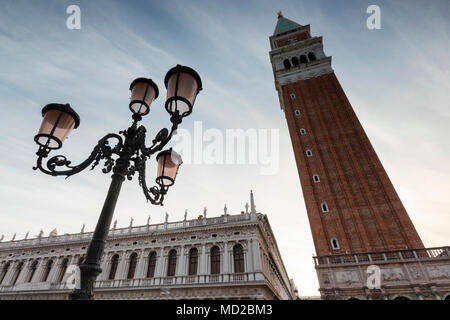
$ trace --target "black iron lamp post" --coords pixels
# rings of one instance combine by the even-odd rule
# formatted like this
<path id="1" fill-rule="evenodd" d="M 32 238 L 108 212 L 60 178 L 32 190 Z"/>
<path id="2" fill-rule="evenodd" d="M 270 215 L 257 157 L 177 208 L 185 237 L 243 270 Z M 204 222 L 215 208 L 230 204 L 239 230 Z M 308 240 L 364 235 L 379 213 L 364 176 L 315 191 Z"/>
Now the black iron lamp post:
<path id="1" fill-rule="evenodd" d="M 103 173 L 113 172 L 110 187 L 84 261 L 80 266 L 81 274 L 80 288 L 73 291 L 69 297 L 75 300 L 92 299 L 94 283 L 97 277 L 101 273 L 100 262 L 119 193 L 125 177 L 130 181 L 137 171 L 139 183 L 147 200 L 156 205 L 163 205 L 164 197 L 169 187 L 174 184 L 178 169 L 182 162 L 181 157 L 171 149 L 160 152 L 156 158 L 158 164 L 156 185 L 148 189 L 146 181 L 146 161 L 155 153 L 162 150 L 169 141 L 184 117 L 188 116 L 191 112 L 197 95 L 202 88 L 201 79 L 195 70 L 185 66 L 178 65 L 168 71 L 164 81 L 167 89 L 167 96 L 165 107 L 171 117 L 172 126 L 170 131 L 164 128 L 158 132 L 149 148 L 145 144 L 146 130 L 144 126 L 138 126 L 139 121 L 150 112 L 151 103 L 157 98 L 159 93 L 157 85 L 150 79 L 140 78 L 133 81 L 130 86 L 131 94 L 131 100 L 129 107 L 132 112 L 133 123 L 127 130 L 121 131 L 117 134 L 111 133 L 103 137 L 94 148 L 90 156 L 80 164 L 75 166 L 63 155 L 54 156 L 48 159 L 44 165 L 43 160 L 48 157 L 51 150 L 61 148 L 64 140 L 71 130 L 79 126 L 80 120 L 76 112 L 67 104 L 49 104 L 42 109 L 43 120 L 39 131 L 34 140 L 39 146 L 37 164 L 33 169 L 38 169 L 47 174 L 54 176 L 62 175 L 68 177 L 82 171 L 91 165 L 91 170 L 104 160 Z M 109 144 L 111 140 L 116 143 L 113 147 Z"/>

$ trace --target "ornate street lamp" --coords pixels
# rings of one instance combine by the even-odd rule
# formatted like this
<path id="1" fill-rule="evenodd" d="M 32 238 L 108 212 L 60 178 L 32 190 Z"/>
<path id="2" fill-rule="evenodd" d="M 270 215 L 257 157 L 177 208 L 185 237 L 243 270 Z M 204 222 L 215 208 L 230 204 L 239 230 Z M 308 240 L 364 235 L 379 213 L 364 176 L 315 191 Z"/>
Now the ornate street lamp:
<path id="1" fill-rule="evenodd" d="M 146 130 L 144 126 L 138 124 L 142 117 L 150 112 L 151 103 L 157 98 L 159 93 L 157 85 L 150 79 L 140 78 L 133 81 L 130 86 L 131 94 L 131 100 L 129 107 L 132 113 L 133 123 L 127 130 L 121 131 L 117 134 L 111 133 L 103 137 L 94 148 L 90 156 L 80 164 L 75 166 L 63 155 L 54 156 L 48 159 L 44 165 L 43 160 L 48 157 L 50 151 L 61 148 L 64 140 L 73 128 L 78 128 L 80 121 L 78 114 L 67 104 L 49 104 L 42 109 L 43 120 L 39 131 L 34 139 L 39 146 L 37 164 L 32 168 L 53 176 L 62 175 L 68 177 L 77 173 L 91 166 L 91 170 L 104 160 L 103 173 L 113 172 L 110 187 L 84 261 L 80 266 L 81 274 L 81 280 L 80 289 L 76 289 L 69 295 L 70 299 L 81 300 L 93 298 L 93 287 L 97 276 L 101 273 L 100 262 L 121 186 L 126 177 L 130 181 L 137 171 L 139 183 L 147 200 L 156 205 L 163 205 L 164 197 L 168 190 L 174 183 L 179 167 L 182 163 L 181 157 L 171 149 L 160 152 L 169 141 L 184 117 L 191 113 L 197 95 L 202 88 L 200 77 L 193 69 L 178 65 L 167 72 L 165 83 L 168 90 L 165 107 L 169 114 L 172 125 L 171 130 L 164 128 L 158 132 L 149 147 L 145 146 Z M 159 152 L 156 158 L 158 165 L 157 171 L 156 186 L 148 188 L 146 182 L 146 162 L 155 152 Z M 110 145 L 111 139 L 115 142 L 114 146 Z"/>

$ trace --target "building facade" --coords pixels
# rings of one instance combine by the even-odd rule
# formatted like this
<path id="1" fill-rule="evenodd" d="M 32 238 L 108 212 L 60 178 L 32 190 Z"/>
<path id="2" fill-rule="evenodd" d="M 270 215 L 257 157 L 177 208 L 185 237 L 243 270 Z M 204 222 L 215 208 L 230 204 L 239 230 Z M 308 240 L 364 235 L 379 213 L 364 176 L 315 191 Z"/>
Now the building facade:
<path id="1" fill-rule="evenodd" d="M 293 281 L 289 280 L 272 231 L 267 216 L 256 212 L 252 201 L 251 212 L 232 215 L 225 213 L 221 216 L 212 218 L 201 216 L 197 219 L 174 222 L 166 222 L 159 224 L 151 224 L 110 230 L 101 265 L 102 271 L 94 285 L 95 299 L 294 299 Z M 93 233 L 80 232 L 76 234 L 41 236 L 35 238 L 0 243 L 0 299 L 67 299 L 70 291 L 67 284 L 71 273 L 67 271 L 70 265 L 80 265 Z"/>
<path id="2" fill-rule="evenodd" d="M 270 57 L 281 107 L 285 114 L 292 143 L 317 257 L 315 259 L 322 297 L 327 299 L 368 298 L 376 297 L 390 299 L 399 296 L 416 299 L 426 298 L 439 299 L 447 297 L 450 290 L 450 252 L 449 247 L 426 249 L 343 90 L 332 68 L 330 56 L 326 56 L 323 49 L 322 37 L 311 37 L 309 24 L 304 26 L 283 17 L 280 12 L 274 33 L 270 38 Z M 366 285 L 368 275 L 366 270 L 369 265 L 376 265 L 381 268 L 381 288 L 371 292 Z"/>

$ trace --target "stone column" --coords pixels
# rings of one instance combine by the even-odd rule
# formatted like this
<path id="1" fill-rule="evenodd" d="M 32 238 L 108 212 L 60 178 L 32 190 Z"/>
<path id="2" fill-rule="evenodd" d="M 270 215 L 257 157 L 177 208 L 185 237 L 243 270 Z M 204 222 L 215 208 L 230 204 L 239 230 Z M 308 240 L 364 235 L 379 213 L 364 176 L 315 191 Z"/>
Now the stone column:
<path id="1" fill-rule="evenodd" d="M 6 277 L 6 273 L 4 276 L 3 272 L 4 274 L 4 269 L 7 262 L 5 260 L 4 262 L 0 264 L 0 286 L 2 285 L 3 281 Z"/>
<path id="2" fill-rule="evenodd" d="M 144 272 L 145 257 L 144 250 L 141 250 L 138 254 L 138 261 L 136 270 L 134 278 L 136 279 L 140 279 L 145 277 Z"/>
<path id="3" fill-rule="evenodd" d="M 104 253 L 102 257 L 101 267 L 102 271 L 100 275 L 98 276 L 97 281 L 106 280 L 107 280 L 109 273 L 109 264 L 110 260 L 109 255 L 108 253 Z"/>
<path id="4" fill-rule="evenodd" d="M 8 270 L 7 278 L 5 278 L 6 282 L 3 283 L 6 285 L 12 285 L 12 283 L 13 279 L 16 274 L 18 265 L 20 264 L 20 261 L 14 261 L 14 263 L 12 263 L 9 272 Z M 16 283 L 17 285 L 17 282 Z"/>
<path id="5" fill-rule="evenodd" d="M 60 258 L 52 257 L 53 263 L 49 274 L 46 282 L 53 283 L 55 283 L 57 279 L 58 274 L 61 267 L 61 265 L 62 259 Z"/>
<path id="6" fill-rule="evenodd" d="M 184 269 L 184 245 L 181 246 L 180 254 L 179 263 L 177 263 L 176 270 L 176 275 L 179 276 L 183 276 L 181 275 L 185 274 Z"/>
<path id="7" fill-rule="evenodd" d="M 33 260 L 29 260 L 25 262 L 24 263 L 24 264 L 21 272 L 17 280 L 16 284 L 20 284 L 25 282 L 28 276 L 30 271 L 30 267 L 32 264 Z"/>
<path id="8" fill-rule="evenodd" d="M 73 257 L 71 256 L 67 256 L 63 257 L 63 260 L 68 258 L 67 266 L 65 271 L 63 275 L 62 276 L 61 284 L 65 284 L 70 274 L 67 273 L 72 263 Z"/>
<path id="9" fill-rule="evenodd" d="M 42 258 L 39 262 L 35 273 L 33 277 L 33 279 L 31 279 L 31 282 L 35 283 L 36 282 L 41 282 L 42 277 L 45 270 L 45 268 L 46 260 Z"/>
<path id="10" fill-rule="evenodd" d="M 253 245 L 253 239 L 249 239 L 248 242 L 248 256 L 249 262 L 248 264 L 249 268 L 245 271 L 248 272 L 254 272 L 254 262 Z"/>
<path id="11" fill-rule="evenodd" d="M 18 265 L 19 267 L 20 261 L 14 261 L 14 265 L 13 263 L 12 266 L 11 270 L 8 270 L 11 272 L 7 272 L 10 274 L 7 274 L 8 278 L 6 283 L 4 284 L 8 285 L 12 285 L 12 280 L 13 282 L 15 275 L 16 277 L 17 269 Z M 22 269 L 23 271 L 23 266 Z M 17 285 L 17 280 L 16 283 Z"/>
<path id="12" fill-rule="evenodd" d="M 120 261 L 119 262 L 116 273 L 115 278 L 115 280 L 121 280 L 126 278 L 126 273 L 125 275 L 127 262 L 126 255 L 126 254 L 125 250 L 119 258 Z"/>
<path id="13" fill-rule="evenodd" d="M 203 275 L 206 274 L 207 271 L 206 246 L 205 244 L 202 244 L 202 249 L 200 259 L 200 270 L 199 274 Z"/>
<path id="14" fill-rule="evenodd" d="M 246 249 L 244 249 L 244 256 L 245 272 L 251 272 L 252 268 L 251 263 L 251 259 L 252 259 L 250 250 L 251 244 L 248 240 L 247 243 Z"/>
<path id="15" fill-rule="evenodd" d="M 252 244 L 253 261 L 254 265 L 254 270 L 252 271 L 259 272 L 261 271 L 261 265 L 259 249 L 259 243 L 258 239 L 253 239 Z"/>
<path id="16" fill-rule="evenodd" d="M 232 273 L 231 256 L 230 252 L 228 249 L 229 244 L 227 243 L 229 242 L 225 241 L 224 246 L 224 259 L 223 257 L 224 263 L 224 267 L 223 272 L 224 276 L 223 281 L 227 282 L 230 281 L 231 273 Z"/>
<path id="17" fill-rule="evenodd" d="M 164 276 L 164 248 L 160 248 L 157 258 L 155 270 L 155 278 L 162 277 Z"/>
<path id="18" fill-rule="evenodd" d="M 229 259 L 228 246 L 228 242 L 224 242 L 224 248 L 223 265 L 223 273 L 226 274 L 230 273 Z"/>

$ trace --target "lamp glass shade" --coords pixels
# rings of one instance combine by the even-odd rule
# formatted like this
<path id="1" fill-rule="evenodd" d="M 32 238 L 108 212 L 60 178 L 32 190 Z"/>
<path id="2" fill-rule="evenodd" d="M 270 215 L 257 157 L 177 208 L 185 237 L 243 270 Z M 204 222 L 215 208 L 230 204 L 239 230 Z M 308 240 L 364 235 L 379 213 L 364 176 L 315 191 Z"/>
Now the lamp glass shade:
<path id="1" fill-rule="evenodd" d="M 165 83 L 167 90 L 166 110 L 171 114 L 175 113 L 178 109 L 180 115 L 184 117 L 191 113 L 197 95 L 202 88 L 201 80 L 198 74 L 192 69 L 188 67 L 178 65 L 167 72 Z"/>
<path id="2" fill-rule="evenodd" d="M 57 149 L 61 148 L 63 142 L 73 128 L 79 127 L 79 116 L 71 109 L 69 105 L 50 104 L 42 109 L 43 118 L 41 126 L 38 133 L 35 137 L 35 142 L 44 147 L 51 149 Z"/>
<path id="3" fill-rule="evenodd" d="M 154 82 L 150 79 L 143 78 L 139 78 L 134 80 L 130 86 L 131 94 L 131 101 L 129 107 L 131 111 L 135 114 L 145 115 L 149 113 L 150 109 L 150 106 L 154 99 L 156 99 L 158 95 L 158 88 Z"/>
<path id="4" fill-rule="evenodd" d="M 171 149 L 164 151 L 159 153 L 157 157 L 158 167 L 156 182 L 161 186 L 169 186 L 174 185 L 179 166 L 182 164 L 181 156 Z"/>

